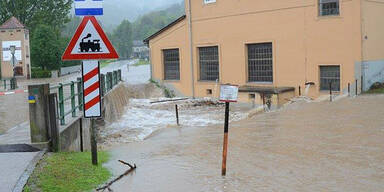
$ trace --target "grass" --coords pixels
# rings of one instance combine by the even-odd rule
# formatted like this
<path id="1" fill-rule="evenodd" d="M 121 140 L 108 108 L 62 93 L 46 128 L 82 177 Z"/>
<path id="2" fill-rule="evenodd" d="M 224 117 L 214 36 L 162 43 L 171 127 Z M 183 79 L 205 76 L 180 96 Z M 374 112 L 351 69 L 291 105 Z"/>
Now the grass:
<path id="1" fill-rule="evenodd" d="M 368 94 L 384 94 L 384 88 L 379 88 L 381 89 L 372 89 L 366 92 Z"/>
<path id="2" fill-rule="evenodd" d="M 148 65 L 151 63 L 149 61 L 143 60 L 139 60 L 136 64 L 132 65 L 136 67 L 139 66 L 144 65 Z"/>
<path id="3" fill-rule="evenodd" d="M 115 61 L 116 60 L 102 60 L 100 63 L 100 67 L 103 68 L 107 66 L 111 63 Z"/>
<path id="4" fill-rule="evenodd" d="M 25 192 L 42 191 L 52 192 L 81 191 L 91 191 L 101 184 L 105 183 L 111 176 L 111 174 L 106 168 L 102 167 L 102 163 L 108 162 L 109 154 L 105 152 L 98 152 L 99 166 L 93 166 L 91 163 L 91 155 L 88 151 L 84 153 L 57 153 L 46 156 L 39 164 L 34 171 L 24 189 Z"/>

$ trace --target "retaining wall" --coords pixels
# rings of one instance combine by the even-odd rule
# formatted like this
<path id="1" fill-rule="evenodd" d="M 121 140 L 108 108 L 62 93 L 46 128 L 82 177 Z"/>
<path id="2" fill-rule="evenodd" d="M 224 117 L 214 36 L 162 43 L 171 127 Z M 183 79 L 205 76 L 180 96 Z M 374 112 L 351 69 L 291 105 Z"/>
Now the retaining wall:
<path id="1" fill-rule="evenodd" d="M 89 119 L 85 119 L 81 117 L 79 117 L 74 120 L 67 125 L 69 126 L 62 127 L 60 131 L 60 151 L 68 152 L 73 151 L 81 151 L 81 146 L 83 147 L 83 151 L 89 151 L 91 150 L 90 139 L 90 121 Z"/>
<path id="2" fill-rule="evenodd" d="M 60 150 L 66 152 L 74 152 L 81 151 L 81 143 L 82 143 L 84 151 L 90 151 L 91 147 L 90 140 L 91 131 L 90 124 L 90 119 L 85 119 L 81 116 L 66 124 L 68 125 L 60 127 Z M 110 122 L 118 120 L 122 116 L 124 112 L 125 106 L 127 106 L 129 101 L 129 96 L 127 93 L 128 88 L 123 84 L 125 83 L 121 83 L 108 93 L 108 94 L 104 96 L 102 104 L 103 106 L 103 119 L 99 121 L 106 121 Z M 100 124 L 97 121 L 96 124 Z"/>

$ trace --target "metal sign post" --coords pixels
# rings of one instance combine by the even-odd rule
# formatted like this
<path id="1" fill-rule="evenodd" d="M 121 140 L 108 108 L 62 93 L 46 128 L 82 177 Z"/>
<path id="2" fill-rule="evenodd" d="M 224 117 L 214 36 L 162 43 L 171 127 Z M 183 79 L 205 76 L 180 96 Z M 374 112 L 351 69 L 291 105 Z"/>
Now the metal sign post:
<path id="1" fill-rule="evenodd" d="M 97 136 L 95 124 L 95 119 L 101 117 L 101 105 L 100 82 L 100 65 L 98 60 L 94 60 L 92 61 L 83 61 L 82 67 L 83 85 L 83 97 L 84 105 L 83 109 L 84 111 L 84 118 L 91 118 L 91 142 L 92 162 L 93 166 L 98 164 L 97 155 Z"/>
<path id="2" fill-rule="evenodd" d="M 222 176 L 225 176 L 226 174 L 227 161 L 228 145 L 229 124 L 229 111 L 230 103 L 233 102 L 237 102 L 238 95 L 238 91 L 239 89 L 237 85 L 233 85 L 227 84 L 225 85 L 221 85 L 220 94 L 220 100 L 221 102 L 225 102 L 226 105 L 225 110 L 225 115 L 224 134 L 223 151 L 222 170 Z"/>
<path id="3" fill-rule="evenodd" d="M 75 0 L 75 14 L 78 16 L 84 16 L 84 17 L 71 40 L 62 57 L 62 61 L 79 60 L 83 60 L 82 66 L 83 104 L 84 118 L 88 118 L 91 119 L 91 140 L 92 162 L 93 166 L 98 164 L 97 153 L 97 133 L 95 123 L 96 118 L 100 118 L 102 116 L 101 109 L 101 90 L 100 65 L 99 60 L 104 59 L 116 59 L 120 58 L 100 25 L 96 20 L 95 15 L 103 15 L 103 0 Z"/>

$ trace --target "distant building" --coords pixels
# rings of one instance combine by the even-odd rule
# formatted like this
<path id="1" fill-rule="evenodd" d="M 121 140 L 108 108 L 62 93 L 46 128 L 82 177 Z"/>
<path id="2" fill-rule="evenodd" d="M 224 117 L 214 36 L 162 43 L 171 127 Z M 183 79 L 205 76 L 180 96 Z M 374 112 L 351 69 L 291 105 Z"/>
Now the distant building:
<path id="1" fill-rule="evenodd" d="M 239 101 L 262 103 L 267 97 L 281 104 L 290 97 L 299 95 L 300 86 L 302 95 L 307 94 L 313 98 L 329 94 L 330 84 L 335 95 L 348 93 L 348 84 L 353 94 L 357 85 L 357 91 L 366 90 L 376 81 L 384 81 L 384 5 L 383 1 L 357 0 L 313 0 L 307 1 L 285 0 L 186 0 L 185 15 L 145 40 L 151 49 L 152 78 L 175 90 L 179 95 L 202 97 L 218 97 L 218 85 L 228 83 L 240 85 Z"/>
<path id="2" fill-rule="evenodd" d="M 144 42 L 136 40 L 137 41 L 133 41 L 133 56 L 134 58 L 143 59 L 149 59 L 149 49 L 144 43 Z"/>
<path id="3" fill-rule="evenodd" d="M 12 17 L 0 26 L 0 64 L 0 78 L 5 79 L 15 77 L 13 76 L 19 77 L 30 78 L 31 76 L 30 48 L 29 37 L 29 31 L 16 17 Z M 14 55 L 17 60 L 17 62 L 14 68 L 11 64 L 12 55 L 10 50 L 11 46 L 15 46 L 16 50 Z"/>

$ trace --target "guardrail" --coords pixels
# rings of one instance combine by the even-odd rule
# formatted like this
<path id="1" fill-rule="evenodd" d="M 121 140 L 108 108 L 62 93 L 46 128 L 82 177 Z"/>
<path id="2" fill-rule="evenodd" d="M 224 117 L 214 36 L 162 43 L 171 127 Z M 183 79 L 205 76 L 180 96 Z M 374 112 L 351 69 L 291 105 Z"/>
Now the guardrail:
<path id="1" fill-rule="evenodd" d="M 68 115 L 72 115 L 72 117 L 76 117 L 78 112 L 82 113 L 84 104 L 83 101 L 83 97 L 82 78 L 78 78 L 77 81 L 72 81 L 68 83 L 61 83 L 56 86 L 50 87 L 50 92 L 57 90 L 58 94 L 58 102 L 57 107 L 59 114 L 60 125 L 65 125 L 65 119 Z M 110 91 L 122 80 L 121 75 L 121 70 L 109 72 L 105 75 L 101 74 L 100 80 L 101 86 L 101 92 L 102 98 Z M 70 103 L 70 109 L 66 111 L 66 102 Z M 69 94 L 64 94 L 69 90 Z"/>

